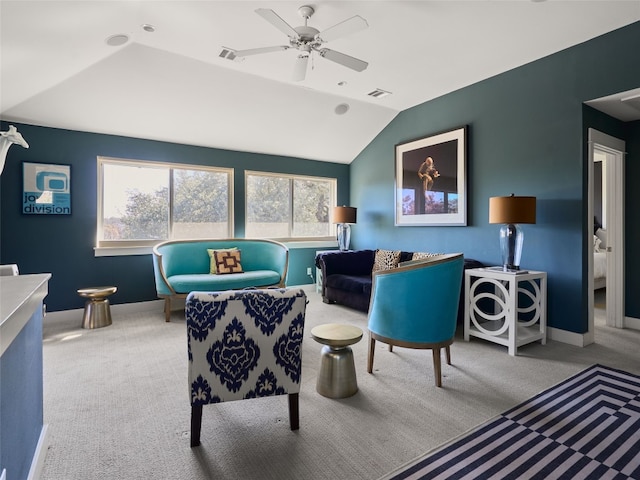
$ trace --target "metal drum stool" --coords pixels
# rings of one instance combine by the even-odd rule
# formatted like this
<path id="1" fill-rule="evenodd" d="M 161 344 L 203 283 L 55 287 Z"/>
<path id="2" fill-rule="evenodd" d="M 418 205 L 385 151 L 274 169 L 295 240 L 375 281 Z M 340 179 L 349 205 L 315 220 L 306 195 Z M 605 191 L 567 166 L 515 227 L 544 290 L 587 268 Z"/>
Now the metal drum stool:
<path id="1" fill-rule="evenodd" d="M 349 346 L 359 342 L 363 335 L 362 329 L 354 326 L 338 324 L 326 324 L 314 327 L 311 331 L 312 338 L 323 345 L 321 359 L 320 370 L 318 375 L 316 389 L 319 394 L 331 398 L 344 398 L 354 395 L 358 390 L 356 375 L 352 350 Z"/>
<path id="2" fill-rule="evenodd" d="M 83 319 L 82 324 L 82 328 L 92 329 L 104 327 L 112 324 L 109 302 L 107 297 L 113 294 L 117 291 L 117 287 L 113 286 L 104 286 L 102 287 L 94 287 L 78 289 L 77 293 L 81 296 L 88 299 L 85 304 Z"/>

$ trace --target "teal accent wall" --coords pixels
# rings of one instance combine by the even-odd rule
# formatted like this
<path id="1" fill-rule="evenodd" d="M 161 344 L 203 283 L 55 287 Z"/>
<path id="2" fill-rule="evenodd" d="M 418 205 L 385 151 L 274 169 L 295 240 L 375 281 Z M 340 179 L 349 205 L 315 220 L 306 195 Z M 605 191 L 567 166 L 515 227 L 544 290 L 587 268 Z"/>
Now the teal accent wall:
<path id="1" fill-rule="evenodd" d="M 115 284 L 119 291 L 109 299 L 114 304 L 156 300 L 151 255 L 95 257 L 97 213 L 97 156 L 224 167 L 234 167 L 234 196 L 235 236 L 244 237 L 245 210 L 244 193 L 244 170 L 250 170 L 338 178 L 338 204 L 349 203 L 349 165 L 315 161 L 296 158 L 216 149 L 125 137 L 81 132 L 1 121 L 0 130 L 5 132 L 10 124 L 15 125 L 29 144 L 29 150 L 15 145 L 10 148 L 0 182 L 0 263 L 17 263 L 21 273 L 52 273 L 47 300 L 48 311 L 82 308 L 84 301 L 76 294 L 77 288 Z M 64 164 L 71 165 L 71 215 L 22 215 L 22 162 Z M 314 265 L 315 251 L 320 248 L 291 249 L 287 285 L 299 285 L 313 283 L 306 273 L 307 267 Z"/>
<path id="2" fill-rule="evenodd" d="M 625 254 L 625 315 L 629 317 L 640 318 L 640 279 L 637 273 L 640 262 L 640 251 L 638 247 L 640 243 L 640 224 L 638 210 L 640 203 L 640 190 L 638 186 L 640 179 L 640 121 L 627 123 L 626 149 L 627 153 L 625 164 Z"/>
<path id="3" fill-rule="evenodd" d="M 351 205 L 358 208 L 358 223 L 352 230 L 353 248 L 386 248 L 440 252 L 463 252 L 466 256 L 494 266 L 501 263 L 498 236 L 499 225 L 488 224 L 489 197 L 514 194 L 537 196 L 537 224 L 523 226 L 525 237 L 521 264 L 523 268 L 548 272 L 548 324 L 552 327 L 578 333 L 587 332 L 585 279 L 586 217 L 585 183 L 586 139 L 584 135 L 583 102 L 615 93 L 640 87 L 640 62 L 633 61 L 640 41 L 640 21 L 621 29 L 401 112 L 351 164 Z M 467 227 L 394 227 L 394 145 L 464 125 L 468 125 L 467 194 Z M 627 185 L 633 185 L 638 172 L 627 168 Z M 629 224 L 635 222 L 627 212 L 627 242 L 629 246 Z M 632 269 L 627 259 L 627 272 Z"/>

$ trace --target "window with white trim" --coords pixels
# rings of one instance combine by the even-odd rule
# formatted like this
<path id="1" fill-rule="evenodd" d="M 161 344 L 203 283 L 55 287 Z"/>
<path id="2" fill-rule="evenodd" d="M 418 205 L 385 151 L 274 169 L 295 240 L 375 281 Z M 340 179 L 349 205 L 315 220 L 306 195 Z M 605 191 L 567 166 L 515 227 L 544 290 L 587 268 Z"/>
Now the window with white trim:
<path id="1" fill-rule="evenodd" d="M 167 239 L 195 238 L 230 238 L 233 234 L 233 169 L 98 157 L 98 206 L 97 247 L 119 247 L 150 246 Z"/>
<path id="2" fill-rule="evenodd" d="M 246 238 L 298 239 L 327 239 L 335 236 L 335 227 L 330 221 L 330 213 L 336 202 L 337 180 L 333 178 L 315 177 L 295 175 L 274 174 L 262 172 L 246 171 L 245 176 L 246 208 Z"/>

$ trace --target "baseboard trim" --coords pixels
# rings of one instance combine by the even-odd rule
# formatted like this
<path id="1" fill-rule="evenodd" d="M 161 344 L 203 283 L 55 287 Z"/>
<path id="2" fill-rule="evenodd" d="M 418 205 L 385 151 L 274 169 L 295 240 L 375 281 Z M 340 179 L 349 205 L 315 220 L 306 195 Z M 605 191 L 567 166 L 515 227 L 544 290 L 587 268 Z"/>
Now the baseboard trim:
<path id="1" fill-rule="evenodd" d="M 164 313 L 164 300 L 155 300 L 153 301 L 140 302 L 121 304 L 111 305 L 110 307 L 112 314 L 126 314 L 152 311 Z M 71 309 L 73 310 L 68 310 L 52 312 L 47 312 L 45 318 L 45 322 L 53 322 L 77 320 L 79 325 L 82 321 L 84 309 Z"/>
<path id="2" fill-rule="evenodd" d="M 588 334 L 581 334 L 551 327 L 547 327 L 547 335 L 548 339 L 580 347 L 584 347 L 593 342 L 589 340 Z"/>
<path id="3" fill-rule="evenodd" d="M 44 424 L 36 448 L 27 479 L 30 480 L 39 480 L 41 476 L 49 446 L 50 445 L 48 433 L 48 425 Z"/>
<path id="4" fill-rule="evenodd" d="M 164 313 L 164 299 L 158 299 L 158 300 L 120 304 L 114 304 L 110 305 L 112 315 L 117 314 L 127 314 L 154 311 Z M 72 321 L 77 321 L 80 325 L 85 310 L 81 308 L 75 309 L 52 312 L 46 312 L 44 321 L 49 322 Z M 307 292 L 315 292 L 315 284 L 305 284 L 296 286 L 289 286 L 286 288 L 303 288 Z M 184 299 L 181 301 L 172 301 L 172 311 L 184 310 Z"/>
<path id="5" fill-rule="evenodd" d="M 640 320 L 639 318 L 629 317 L 625 317 L 624 322 L 625 329 L 626 328 L 637 330 L 640 330 Z"/>

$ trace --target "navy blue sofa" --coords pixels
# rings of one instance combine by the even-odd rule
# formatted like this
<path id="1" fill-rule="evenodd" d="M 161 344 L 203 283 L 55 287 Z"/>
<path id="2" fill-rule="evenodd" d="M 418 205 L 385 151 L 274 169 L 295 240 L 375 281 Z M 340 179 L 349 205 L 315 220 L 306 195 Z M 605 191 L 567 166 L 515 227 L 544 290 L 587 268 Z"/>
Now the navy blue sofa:
<path id="1" fill-rule="evenodd" d="M 337 251 L 324 252 L 316 256 L 316 266 L 322 271 L 322 297 L 324 303 L 343 305 L 364 312 L 368 312 L 371 294 L 373 265 L 375 258 L 375 250 L 365 250 L 343 251 Z M 484 266 L 481 262 L 471 259 L 464 259 L 464 269 L 473 268 L 479 268 Z M 464 298 L 464 287 L 461 291 L 458 319 L 461 323 L 464 312 L 463 304 Z M 407 252 L 401 251 L 400 262 L 411 260 L 413 252 Z"/>

